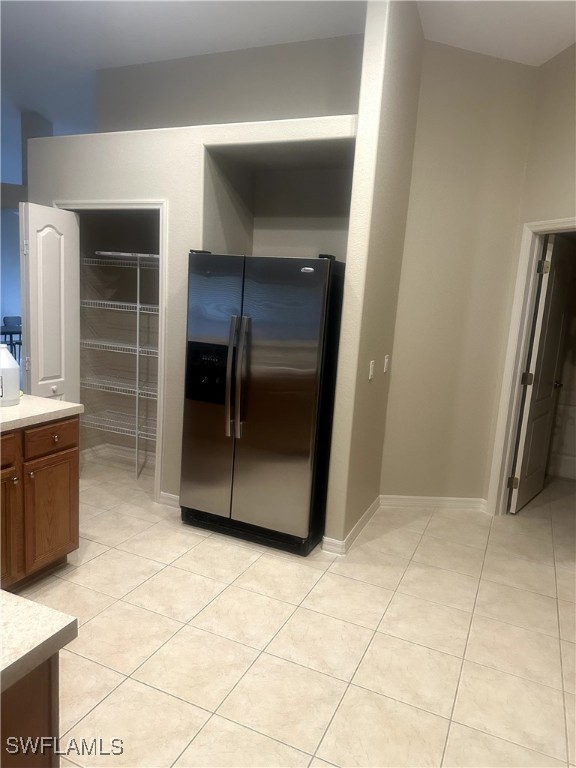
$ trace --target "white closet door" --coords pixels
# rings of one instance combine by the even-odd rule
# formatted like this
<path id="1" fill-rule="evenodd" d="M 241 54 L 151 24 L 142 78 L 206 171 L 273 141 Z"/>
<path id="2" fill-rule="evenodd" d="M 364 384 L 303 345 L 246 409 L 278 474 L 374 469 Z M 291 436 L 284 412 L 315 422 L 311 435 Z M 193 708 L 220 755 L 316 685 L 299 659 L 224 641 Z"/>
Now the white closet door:
<path id="1" fill-rule="evenodd" d="M 519 487 L 512 491 L 510 512 L 515 513 L 543 490 L 547 469 L 553 424 L 560 383 L 568 308 L 568 293 L 571 281 L 570 244 L 558 237 L 550 237 L 546 256 L 551 253 L 549 274 L 543 276 L 540 302 L 544 308 L 539 307 L 537 312 L 541 319 L 536 325 L 534 336 L 531 369 L 534 379 L 527 396 L 525 410 L 522 420 L 516 470 L 519 480 Z"/>
<path id="2" fill-rule="evenodd" d="M 74 402 L 80 399 L 79 350 L 80 317 L 79 312 L 79 224 L 77 215 L 71 212 L 30 203 L 20 203 L 20 232 L 22 300 L 24 389 L 29 394 Z"/>

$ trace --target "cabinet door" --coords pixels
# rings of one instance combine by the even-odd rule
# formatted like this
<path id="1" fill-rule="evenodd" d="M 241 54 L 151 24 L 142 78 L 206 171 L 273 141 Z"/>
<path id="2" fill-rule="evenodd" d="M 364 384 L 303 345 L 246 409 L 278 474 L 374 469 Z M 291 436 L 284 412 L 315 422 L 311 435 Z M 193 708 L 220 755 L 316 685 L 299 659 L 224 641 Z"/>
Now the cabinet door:
<path id="1" fill-rule="evenodd" d="M 46 566 L 64 556 L 78 547 L 79 481 L 79 452 L 76 448 L 24 463 L 24 495 L 25 559 L 27 572 Z"/>
<path id="2" fill-rule="evenodd" d="M 22 572 L 21 554 L 22 544 L 22 504 L 20 479 L 16 469 L 13 467 L 2 471 L 0 476 L 1 482 L 1 578 L 2 586 L 6 586 L 14 581 Z"/>

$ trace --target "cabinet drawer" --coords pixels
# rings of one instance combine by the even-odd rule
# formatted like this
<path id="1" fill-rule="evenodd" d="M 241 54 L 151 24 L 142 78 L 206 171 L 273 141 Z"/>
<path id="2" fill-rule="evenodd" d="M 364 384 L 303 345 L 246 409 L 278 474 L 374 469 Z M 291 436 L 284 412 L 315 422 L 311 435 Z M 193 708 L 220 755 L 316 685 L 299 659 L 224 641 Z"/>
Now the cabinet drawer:
<path id="1" fill-rule="evenodd" d="M 13 433 L 11 434 L 3 435 L 1 438 L 0 452 L 1 464 L 1 469 L 12 467 L 16 461 L 18 450 L 18 436 Z"/>
<path id="2" fill-rule="evenodd" d="M 66 449 L 76 447 L 79 441 L 79 422 L 77 418 L 63 421 L 53 422 L 41 427 L 25 430 L 24 435 L 24 456 L 25 460 L 39 457 Z"/>

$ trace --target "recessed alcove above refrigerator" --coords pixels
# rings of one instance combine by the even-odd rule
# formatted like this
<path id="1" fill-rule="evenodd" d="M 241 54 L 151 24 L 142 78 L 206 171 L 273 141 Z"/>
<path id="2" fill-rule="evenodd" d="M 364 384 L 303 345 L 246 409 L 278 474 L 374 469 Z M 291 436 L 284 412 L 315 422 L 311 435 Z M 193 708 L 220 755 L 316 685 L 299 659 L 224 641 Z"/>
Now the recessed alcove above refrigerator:
<path id="1" fill-rule="evenodd" d="M 348 234 L 354 153 L 354 139 L 339 139 L 257 144 L 239 144 L 212 146 L 206 149 L 204 188 L 204 235 L 202 247 L 213 252 L 250 254 L 257 256 L 313 257 L 321 253 L 330 253 L 340 261 L 345 261 Z"/>

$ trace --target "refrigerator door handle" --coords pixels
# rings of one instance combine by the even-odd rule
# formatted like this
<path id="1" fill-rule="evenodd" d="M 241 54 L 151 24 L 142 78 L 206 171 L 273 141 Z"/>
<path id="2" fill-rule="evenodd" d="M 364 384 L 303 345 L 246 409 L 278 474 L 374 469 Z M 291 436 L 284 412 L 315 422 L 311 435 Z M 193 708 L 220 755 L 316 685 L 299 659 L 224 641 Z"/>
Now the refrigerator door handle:
<path id="1" fill-rule="evenodd" d="M 235 388 L 235 420 L 234 425 L 236 438 L 240 439 L 242 435 L 243 422 L 242 417 L 242 391 L 244 367 L 244 362 L 246 350 L 246 343 L 250 321 L 249 317 L 243 315 L 241 319 L 238 348 Z"/>
<path id="2" fill-rule="evenodd" d="M 226 365 L 225 394 L 225 433 L 227 437 L 232 437 L 233 433 L 232 396 L 232 374 L 234 351 L 238 327 L 239 316 L 233 314 L 230 319 L 229 338 Z"/>

